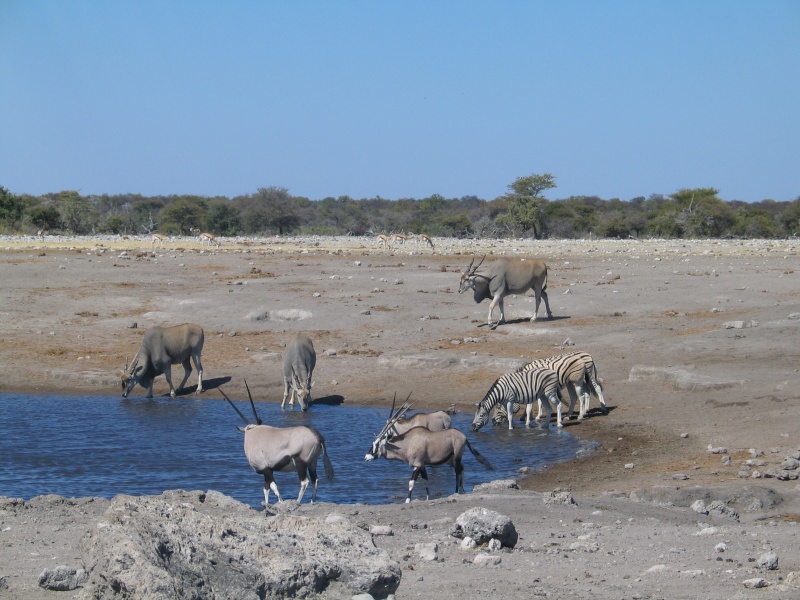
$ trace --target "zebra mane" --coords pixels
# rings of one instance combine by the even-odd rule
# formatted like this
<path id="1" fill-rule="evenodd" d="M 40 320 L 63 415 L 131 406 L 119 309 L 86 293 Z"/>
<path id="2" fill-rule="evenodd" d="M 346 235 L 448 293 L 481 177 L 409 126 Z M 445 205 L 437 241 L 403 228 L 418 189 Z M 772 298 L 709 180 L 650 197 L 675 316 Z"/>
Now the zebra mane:
<path id="1" fill-rule="evenodd" d="M 488 412 L 498 403 L 501 393 L 495 391 L 500 387 L 500 383 L 504 376 L 497 379 L 487 392 L 484 398 L 480 401 L 479 406 Z"/>

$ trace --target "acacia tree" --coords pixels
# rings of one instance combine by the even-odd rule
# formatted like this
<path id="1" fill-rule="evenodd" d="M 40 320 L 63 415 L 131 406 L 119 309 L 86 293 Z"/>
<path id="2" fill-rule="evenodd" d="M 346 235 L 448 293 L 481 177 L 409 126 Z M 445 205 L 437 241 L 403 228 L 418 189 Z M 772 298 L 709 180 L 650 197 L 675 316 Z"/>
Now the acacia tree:
<path id="1" fill-rule="evenodd" d="M 534 237 L 538 239 L 545 234 L 545 221 L 543 207 L 547 201 L 541 194 L 546 190 L 557 187 L 554 176 L 550 174 L 535 174 L 525 177 L 520 177 L 508 186 L 511 191 L 506 197 L 508 204 L 508 213 L 505 219 L 510 227 L 518 227 L 522 232 L 533 230 Z"/>
<path id="2" fill-rule="evenodd" d="M 65 191 L 60 193 L 57 204 L 63 225 L 69 231 L 76 234 L 85 234 L 90 232 L 94 227 L 96 219 L 91 203 L 87 199 L 82 197 L 75 191 Z"/>

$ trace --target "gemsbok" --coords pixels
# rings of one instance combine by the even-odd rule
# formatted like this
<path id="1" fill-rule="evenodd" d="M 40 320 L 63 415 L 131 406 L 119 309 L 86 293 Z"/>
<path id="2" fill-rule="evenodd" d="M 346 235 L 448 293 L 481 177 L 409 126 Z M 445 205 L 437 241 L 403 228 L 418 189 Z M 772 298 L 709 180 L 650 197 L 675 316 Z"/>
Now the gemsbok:
<path id="1" fill-rule="evenodd" d="M 451 424 L 451 417 L 446 411 L 438 411 L 433 413 L 417 413 L 408 418 L 402 417 L 398 418 L 394 424 L 391 431 L 391 435 L 401 435 L 416 427 L 423 427 L 431 431 L 442 431 L 450 428 Z"/>
<path id="2" fill-rule="evenodd" d="M 316 353 L 311 339 L 307 334 L 300 332 L 292 343 L 288 346 L 283 359 L 283 369 L 284 391 L 281 407 L 283 410 L 288 397 L 290 409 L 294 407 L 295 398 L 297 399 L 301 410 L 306 411 L 312 402 L 311 393 L 313 371 L 316 363 Z"/>
<path id="3" fill-rule="evenodd" d="M 513 294 L 523 294 L 530 289 L 534 289 L 535 299 L 535 310 L 531 322 L 537 319 L 540 301 L 544 300 L 548 318 L 552 318 L 547 292 L 547 268 L 545 262 L 539 259 L 521 259 L 511 260 L 504 258 L 498 260 L 491 265 L 488 274 L 478 274 L 477 271 L 485 260 L 485 255 L 477 266 L 473 267 L 474 257 L 466 270 L 462 271 L 460 280 L 459 293 L 463 293 L 468 289 L 473 289 L 475 302 L 479 303 L 486 299 L 491 299 L 489 310 L 488 325 L 493 328 L 492 321 L 492 315 L 495 305 L 499 305 L 500 311 L 500 318 L 495 327 L 505 322 L 504 311 L 504 297 Z"/>
<path id="4" fill-rule="evenodd" d="M 247 390 L 256 423 L 252 425 L 220 388 L 221 393 L 245 422 L 245 427 L 237 427 L 244 435 L 244 451 L 248 462 L 255 472 L 264 475 L 264 501 L 265 507 L 269 505 L 269 493 L 273 490 L 279 502 L 283 500 L 274 479 L 274 472 L 285 472 L 296 471 L 300 481 L 300 489 L 297 500 L 300 504 L 310 480 L 313 484 L 311 503 L 315 502 L 318 482 L 317 471 L 318 457 L 322 454 L 327 478 L 331 483 L 334 479 L 334 470 L 327 453 L 324 437 L 314 428 L 306 426 L 299 426 L 283 428 L 264 425 L 258 416 L 248 386 Z"/>
<path id="5" fill-rule="evenodd" d="M 182 389 L 192 372 L 191 364 L 192 360 L 198 372 L 197 394 L 202 393 L 202 373 L 201 354 L 204 343 L 204 331 L 198 324 L 189 323 L 165 328 L 158 326 L 151 327 L 146 331 L 139 350 L 130 366 L 126 365 L 121 377 L 122 395 L 125 399 L 137 384 L 148 390 L 147 397 L 153 398 L 153 383 L 156 376 L 164 374 L 170 389 L 170 396 L 174 398 L 176 393 L 171 376 L 171 365 L 182 364 L 184 368 L 184 377 L 177 389 Z"/>
<path id="6" fill-rule="evenodd" d="M 408 495 L 405 502 L 409 504 L 416 479 L 421 475 L 425 483 L 426 499 L 430 498 L 426 466 L 438 466 L 449 464 L 453 466 L 456 474 L 456 493 L 463 493 L 463 454 L 465 445 L 479 462 L 489 470 L 493 469 L 489 461 L 473 448 L 463 433 L 456 429 L 449 429 L 433 432 L 423 427 L 415 427 L 401 435 L 393 435 L 392 430 L 398 420 L 404 416 L 410 406 L 407 401 L 395 412 L 393 403 L 389 418 L 373 442 L 369 451 L 364 458 L 368 462 L 380 457 L 406 462 L 413 470 L 408 486 Z"/>
<path id="7" fill-rule="evenodd" d="M 530 426 L 532 407 L 537 400 L 544 406 L 547 417 L 543 428 L 549 428 L 549 424 L 552 413 L 551 406 L 557 406 L 557 428 L 563 428 L 562 420 L 558 376 L 555 371 L 545 368 L 535 370 L 508 373 L 503 375 L 496 380 L 484 397 L 477 405 L 472 425 L 473 431 L 478 431 L 488 422 L 491 411 L 498 404 L 505 404 L 509 417 L 508 421 L 509 429 L 513 429 L 514 404 L 526 406 L 526 426 Z"/>

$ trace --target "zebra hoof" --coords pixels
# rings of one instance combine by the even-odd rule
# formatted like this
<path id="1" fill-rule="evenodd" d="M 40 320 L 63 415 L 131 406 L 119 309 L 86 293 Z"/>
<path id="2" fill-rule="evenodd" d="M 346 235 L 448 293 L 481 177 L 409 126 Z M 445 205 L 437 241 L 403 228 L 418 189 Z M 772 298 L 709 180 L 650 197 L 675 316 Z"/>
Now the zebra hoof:
<path id="1" fill-rule="evenodd" d="M 606 407 L 602 407 L 601 410 L 601 414 L 603 415 L 607 415 L 609 411 L 608 410 Z"/>

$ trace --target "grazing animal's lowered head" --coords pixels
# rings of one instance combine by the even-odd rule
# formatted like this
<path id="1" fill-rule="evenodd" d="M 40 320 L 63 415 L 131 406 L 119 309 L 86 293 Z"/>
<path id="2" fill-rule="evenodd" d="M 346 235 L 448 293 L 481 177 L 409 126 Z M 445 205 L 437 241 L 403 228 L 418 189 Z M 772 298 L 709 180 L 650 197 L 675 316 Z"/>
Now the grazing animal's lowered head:
<path id="1" fill-rule="evenodd" d="M 148 397 L 152 397 L 154 379 L 163 373 L 170 387 L 170 396 L 175 397 L 176 391 L 171 378 L 171 365 L 180 364 L 184 367 L 184 377 L 177 389 L 183 388 L 192 371 L 191 365 L 193 361 L 198 373 L 197 394 L 203 392 L 201 354 L 204 343 L 204 331 L 199 325 L 189 323 L 165 328 L 156 326 L 148 329 L 144 336 L 139 350 L 130 366 L 126 365 L 121 376 L 122 396 L 126 398 L 137 384 L 148 390 Z"/>

